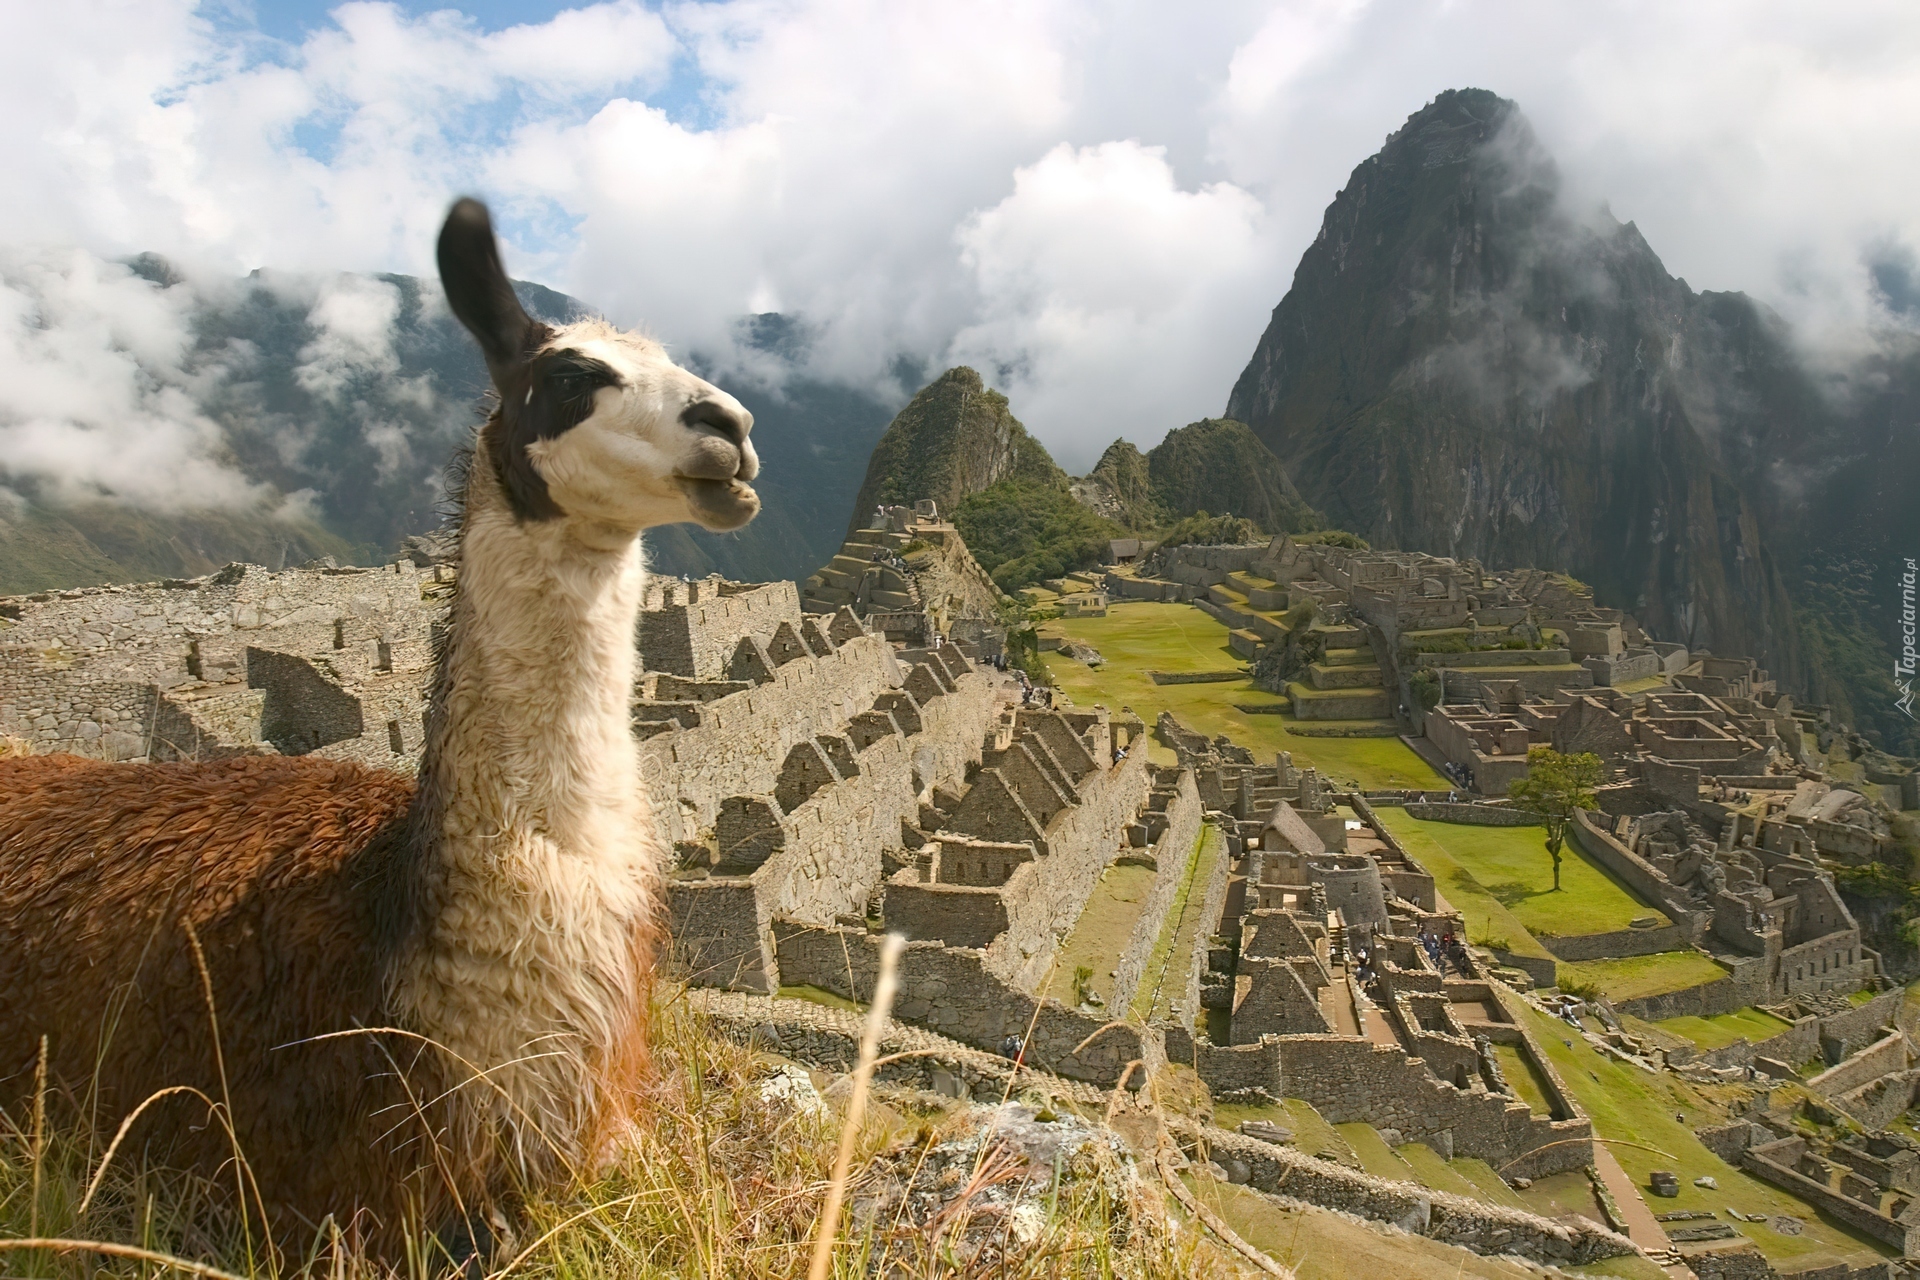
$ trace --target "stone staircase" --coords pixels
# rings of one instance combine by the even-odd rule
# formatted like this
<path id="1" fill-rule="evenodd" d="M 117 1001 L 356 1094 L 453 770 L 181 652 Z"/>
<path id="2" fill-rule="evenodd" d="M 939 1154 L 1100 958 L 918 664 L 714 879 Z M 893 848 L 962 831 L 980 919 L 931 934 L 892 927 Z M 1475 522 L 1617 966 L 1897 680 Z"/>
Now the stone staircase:
<path id="1" fill-rule="evenodd" d="M 830 561 L 801 584 L 802 609 L 813 614 L 831 613 L 847 605 L 863 614 L 875 610 L 912 612 L 921 608 L 920 594 L 911 574 L 890 563 L 911 540 L 907 534 L 878 529 L 864 529 L 853 532 Z"/>

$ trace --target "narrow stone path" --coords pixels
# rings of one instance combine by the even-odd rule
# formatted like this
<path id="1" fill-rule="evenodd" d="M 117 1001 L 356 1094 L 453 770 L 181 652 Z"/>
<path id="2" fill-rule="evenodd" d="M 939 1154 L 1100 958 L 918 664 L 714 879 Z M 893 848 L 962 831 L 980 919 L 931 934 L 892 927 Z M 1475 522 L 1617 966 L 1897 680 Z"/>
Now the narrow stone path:
<path id="1" fill-rule="evenodd" d="M 1323 1014 L 1327 1019 L 1335 1034 L 1356 1037 L 1362 1034 L 1358 1018 L 1347 982 L 1344 966 L 1334 966 L 1332 970 L 1333 980 L 1321 991 L 1321 1003 Z"/>
<path id="2" fill-rule="evenodd" d="M 1657 1221 L 1638 1188 L 1605 1145 L 1594 1143 L 1595 1167 L 1616 1205 L 1629 1238 L 1645 1251 L 1671 1253 L 1673 1246 L 1662 1225 Z M 1675 1280 L 1694 1280 L 1694 1272 L 1681 1264 L 1665 1264 L 1662 1269 Z"/>

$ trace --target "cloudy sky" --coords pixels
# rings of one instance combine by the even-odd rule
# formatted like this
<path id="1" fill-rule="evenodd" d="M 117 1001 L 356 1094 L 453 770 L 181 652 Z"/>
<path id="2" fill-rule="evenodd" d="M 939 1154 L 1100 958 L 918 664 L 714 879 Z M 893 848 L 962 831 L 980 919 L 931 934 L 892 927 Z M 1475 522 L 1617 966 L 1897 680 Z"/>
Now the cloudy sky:
<path id="1" fill-rule="evenodd" d="M 679 347 L 725 358 L 730 321 L 747 311 L 786 310 L 813 322 L 816 373 L 876 381 L 896 355 L 979 366 L 1069 469 L 1082 469 L 1117 435 L 1149 447 L 1169 428 L 1218 411 L 1331 198 L 1353 166 L 1439 90 L 1474 85 L 1517 99 L 1573 184 L 1637 223 L 1672 270 L 1700 289 L 1746 288 L 1817 333 L 1872 319 L 1869 268 L 1920 243 L 1920 8 L 1910 4 L 1496 2 L 1080 3 L 1075 0 L 765 0 L 565 7 L 550 0 L 470 0 L 465 4 L 216 0 L 11 0 L 0 56 L 0 165 L 11 189 L 0 205 L 0 326 L 0 448 L 22 419 L 13 377 L 43 357 L 46 298 L 86 293 L 70 346 L 174 340 L 100 318 L 122 282 L 102 260 L 153 249 L 210 278 L 254 269 L 428 271 L 434 227 L 452 193 L 478 192 L 496 205 L 514 273 L 558 287 Z M 142 428 L 177 443 L 205 432 L 187 408 L 134 387 Z"/>

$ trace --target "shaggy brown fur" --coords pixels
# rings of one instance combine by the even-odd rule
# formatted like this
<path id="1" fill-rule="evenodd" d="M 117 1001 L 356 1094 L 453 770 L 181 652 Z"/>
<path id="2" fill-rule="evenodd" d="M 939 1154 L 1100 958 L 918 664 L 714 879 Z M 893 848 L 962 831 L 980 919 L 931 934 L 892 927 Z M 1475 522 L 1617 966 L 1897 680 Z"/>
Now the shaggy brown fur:
<path id="1" fill-rule="evenodd" d="M 432 1223 L 445 1213 L 451 1189 L 405 1086 L 429 1104 L 443 1089 L 436 1055 L 398 1037 L 358 1035 L 305 1044 L 327 1033 L 385 1026 L 388 967 L 402 941 L 396 904 L 413 780 L 347 763 L 309 758 L 242 758 L 210 763 L 125 765 L 56 756 L 0 760 L 0 1052 L 0 1106 L 19 1119 L 30 1104 L 41 1036 L 48 1037 L 50 1080 L 103 1135 L 158 1089 L 187 1084 L 232 1107 L 233 1140 L 198 1097 L 176 1094 L 151 1107 L 128 1135 L 133 1149 L 161 1162 L 212 1173 L 240 1149 L 283 1238 L 296 1237 L 329 1211 L 344 1227 L 356 1219 L 371 1241 L 400 1228 L 410 1208 Z M 464 1198 L 484 1195 L 468 1160 L 458 1179 Z M 189 923 L 205 955 L 213 1008 L 189 939 Z"/>

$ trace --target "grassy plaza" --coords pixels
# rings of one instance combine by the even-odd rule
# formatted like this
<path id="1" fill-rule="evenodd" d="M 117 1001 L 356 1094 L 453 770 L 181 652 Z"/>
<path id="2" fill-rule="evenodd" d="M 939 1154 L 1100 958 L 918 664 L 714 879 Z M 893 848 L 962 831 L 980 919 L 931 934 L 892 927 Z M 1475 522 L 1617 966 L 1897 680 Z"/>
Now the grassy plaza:
<path id="1" fill-rule="evenodd" d="M 1340 786 L 1353 781 L 1367 789 L 1444 789 L 1450 784 L 1396 737 L 1333 738 L 1293 734 L 1291 715 L 1243 712 L 1238 706 L 1281 706 L 1286 698 L 1256 688 L 1250 679 L 1194 684 L 1155 685 L 1150 671 L 1238 672 L 1247 664 L 1228 647 L 1228 628 L 1193 605 L 1146 601 L 1114 602 L 1106 617 L 1060 618 L 1042 624 L 1042 632 L 1092 645 L 1105 660 L 1098 668 L 1050 653 L 1045 662 L 1054 682 L 1080 707 L 1100 703 L 1116 711 L 1128 706 L 1151 726 L 1161 710 L 1170 711 L 1185 727 L 1212 737 L 1223 733 L 1264 760 L 1289 750 L 1298 766 L 1313 765 Z M 1174 753 L 1156 743 L 1151 747 L 1155 761 L 1172 764 Z"/>

